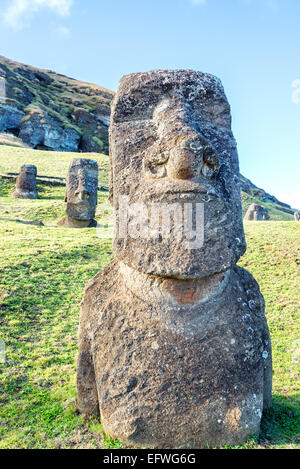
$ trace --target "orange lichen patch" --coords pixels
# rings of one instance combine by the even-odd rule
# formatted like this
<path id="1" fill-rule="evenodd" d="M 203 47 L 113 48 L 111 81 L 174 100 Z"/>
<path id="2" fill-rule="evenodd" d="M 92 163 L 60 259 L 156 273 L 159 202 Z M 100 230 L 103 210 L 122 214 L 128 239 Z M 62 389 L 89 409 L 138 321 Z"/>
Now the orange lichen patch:
<path id="1" fill-rule="evenodd" d="M 183 304 L 192 304 L 198 302 L 205 297 L 208 291 L 206 282 L 196 281 L 192 281 L 168 280 L 170 281 L 165 281 L 162 287 L 164 291 L 172 295 L 172 296 L 178 303 Z"/>

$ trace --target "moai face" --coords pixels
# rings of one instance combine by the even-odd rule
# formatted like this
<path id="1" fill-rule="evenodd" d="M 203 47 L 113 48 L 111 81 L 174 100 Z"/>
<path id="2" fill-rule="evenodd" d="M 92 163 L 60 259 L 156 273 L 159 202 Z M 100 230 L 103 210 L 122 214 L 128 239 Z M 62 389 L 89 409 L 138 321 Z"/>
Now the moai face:
<path id="1" fill-rule="evenodd" d="M 90 220 L 94 219 L 97 202 L 98 174 L 98 165 L 96 161 L 88 159 L 82 159 L 78 158 L 73 160 L 70 166 L 67 179 L 66 196 L 65 200 L 67 203 L 67 215 L 71 218 L 78 220 Z"/>
<path id="2" fill-rule="evenodd" d="M 212 75 L 187 70 L 167 71 L 161 70 L 129 75 L 122 78 L 112 106 L 110 133 L 111 180 L 110 197 L 116 211 L 116 226 L 114 249 L 116 257 L 139 271 L 156 275 L 179 278 L 199 278 L 226 270 L 235 264 L 246 249 L 242 221 L 239 181 L 239 166 L 236 145 L 231 129 L 230 108 L 220 81 Z M 179 236 L 180 223 L 176 225 L 174 213 L 181 208 L 181 235 L 187 227 L 190 212 L 195 235 L 194 239 L 203 237 L 201 244 Z M 153 213 L 168 208 L 171 219 L 169 231 L 165 230 L 163 216 L 158 217 L 162 231 L 153 228 Z M 140 211 L 140 227 L 136 227 L 136 211 Z"/>
<path id="3" fill-rule="evenodd" d="M 16 188 L 12 194 L 13 197 L 18 198 L 23 198 L 34 199 L 38 198 L 36 182 L 37 170 L 36 166 L 27 164 L 21 167 L 19 174 L 16 181 Z"/>

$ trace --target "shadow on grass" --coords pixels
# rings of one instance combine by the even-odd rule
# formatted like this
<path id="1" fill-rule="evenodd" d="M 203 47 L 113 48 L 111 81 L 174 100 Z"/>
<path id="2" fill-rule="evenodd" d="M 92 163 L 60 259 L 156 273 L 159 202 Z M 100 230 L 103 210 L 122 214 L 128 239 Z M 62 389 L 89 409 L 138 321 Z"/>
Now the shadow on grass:
<path id="1" fill-rule="evenodd" d="M 272 409 L 264 413 L 262 421 L 261 430 L 259 438 L 260 443 L 266 446 L 270 445 L 299 444 L 300 440 L 300 394 L 291 394 L 287 397 L 279 394 L 273 394 L 273 404 Z"/>

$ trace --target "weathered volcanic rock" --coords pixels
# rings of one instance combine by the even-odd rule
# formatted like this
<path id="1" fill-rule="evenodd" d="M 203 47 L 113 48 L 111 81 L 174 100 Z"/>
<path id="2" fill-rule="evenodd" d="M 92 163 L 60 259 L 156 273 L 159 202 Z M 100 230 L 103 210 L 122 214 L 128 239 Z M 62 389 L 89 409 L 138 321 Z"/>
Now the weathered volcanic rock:
<path id="1" fill-rule="evenodd" d="M 261 206 L 257 204 L 252 204 L 249 208 L 244 218 L 245 221 L 265 221 L 270 219 L 268 211 L 268 209 Z"/>
<path id="2" fill-rule="evenodd" d="M 33 199 L 37 199 L 38 197 L 36 182 L 37 170 L 36 166 L 28 164 L 22 166 L 19 174 L 16 181 L 16 186 L 15 190 L 11 194 L 13 198 Z"/>
<path id="3" fill-rule="evenodd" d="M 62 227 L 79 228 L 96 227 L 98 223 L 94 220 L 97 202 L 98 178 L 98 165 L 96 161 L 90 159 L 76 158 L 71 162 L 66 183 L 66 194 L 65 201 L 67 204 L 67 216 L 57 224 Z"/>
<path id="4" fill-rule="evenodd" d="M 129 75 L 122 78 L 113 105 L 110 131 L 111 185 L 110 197 L 116 213 L 114 252 L 116 259 L 86 285 L 81 311 L 77 375 L 78 407 L 85 414 L 99 413 L 104 431 L 131 447 L 168 448 L 195 448 L 238 444 L 259 431 L 263 409 L 271 407 L 272 362 L 270 337 L 264 312 L 264 301 L 257 283 L 249 273 L 235 264 L 246 249 L 243 230 L 239 183 L 239 169 L 236 145 L 231 129 L 230 109 L 220 81 L 211 75 L 186 70 L 172 71 L 168 70 Z M 170 224 L 163 218 L 166 213 L 172 214 Z"/>
<path id="5" fill-rule="evenodd" d="M 77 152 L 78 150 L 80 140 L 80 136 L 74 129 L 64 129 L 58 121 L 50 116 L 45 112 L 38 111 L 32 113 L 29 117 L 21 121 L 19 136 L 24 142 L 36 149 L 44 149 L 56 151 L 64 151 Z"/>

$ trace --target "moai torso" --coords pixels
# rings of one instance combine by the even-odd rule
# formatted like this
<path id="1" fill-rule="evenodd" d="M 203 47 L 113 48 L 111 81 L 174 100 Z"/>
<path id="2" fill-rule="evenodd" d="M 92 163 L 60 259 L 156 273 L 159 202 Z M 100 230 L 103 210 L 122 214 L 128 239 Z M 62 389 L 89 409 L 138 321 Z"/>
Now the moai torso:
<path id="1" fill-rule="evenodd" d="M 64 227 L 77 228 L 96 227 L 97 225 L 96 221 L 94 220 L 97 202 L 98 178 L 98 165 L 95 160 L 76 158 L 71 163 L 68 174 L 66 185 L 66 193 L 65 202 L 67 203 L 67 207 L 66 211 L 67 215 L 64 219 L 59 221 L 58 225 Z"/>
<path id="2" fill-rule="evenodd" d="M 254 277 L 235 264 L 246 249 L 243 228 L 239 184 L 239 167 L 235 141 L 231 131 L 230 109 L 220 81 L 211 75 L 182 70 L 178 71 L 155 71 L 122 77 L 112 108 L 110 135 L 111 181 L 110 198 L 115 210 L 116 220 L 114 244 L 115 260 L 86 285 L 81 313 L 77 381 L 79 410 L 86 414 L 99 413 L 105 431 L 130 446 L 156 448 L 196 448 L 240 443 L 259 430 L 263 408 L 271 406 L 271 344 L 264 311 L 264 301 Z"/>
<path id="3" fill-rule="evenodd" d="M 257 204 L 252 204 L 249 208 L 245 216 L 245 221 L 266 221 L 270 219 L 268 211 L 268 209 L 261 206 Z"/>
<path id="4" fill-rule="evenodd" d="M 36 166 L 27 164 L 21 167 L 19 174 L 16 181 L 16 186 L 15 190 L 11 194 L 13 198 L 36 199 L 38 198 L 37 187 L 36 182 L 37 170 Z"/>

